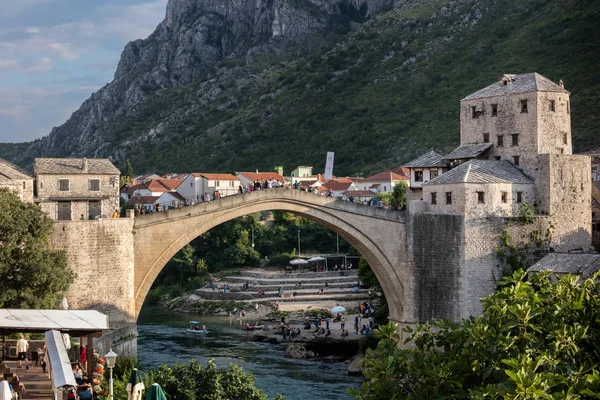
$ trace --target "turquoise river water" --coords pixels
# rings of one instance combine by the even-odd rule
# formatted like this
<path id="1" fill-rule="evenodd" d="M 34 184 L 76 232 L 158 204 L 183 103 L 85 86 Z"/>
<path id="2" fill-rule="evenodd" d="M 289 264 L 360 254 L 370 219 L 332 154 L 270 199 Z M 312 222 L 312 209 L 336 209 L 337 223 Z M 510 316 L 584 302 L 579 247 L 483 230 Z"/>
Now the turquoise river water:
<path id="1" fill-rule="evenodd" d="M 240 330 L 240 321 L 235 319 L 177 314 L 153 307 L 143 309 L 138 322 L 138 355 L 143 368 L 156 368 L 162 364 L 188 363 L 192 358 L 203 364 L 210 358 L 214 358 L 218 366 L 226 366 L 233 363 L 243 366 L 244 372 L 252 373 L 255 377 L 255 385 L 272 397 L 280 393 L 288 400 L 303 400 L 310 398 L 325 400 L 351 399 L 346 390 L 351 387 L 358 387 L 361 382 L 360 378 L 348 376 L 347 367 L 343 360 L 333 357 L 309 360 L 296 360 L 285 357 L 283 347 L 276 345 L 249 341 L 245 332 Z M 196 337 L 186 331 L 189 320 L 196 320 L 206 324 L 209 333 L 206 338 Z"/>

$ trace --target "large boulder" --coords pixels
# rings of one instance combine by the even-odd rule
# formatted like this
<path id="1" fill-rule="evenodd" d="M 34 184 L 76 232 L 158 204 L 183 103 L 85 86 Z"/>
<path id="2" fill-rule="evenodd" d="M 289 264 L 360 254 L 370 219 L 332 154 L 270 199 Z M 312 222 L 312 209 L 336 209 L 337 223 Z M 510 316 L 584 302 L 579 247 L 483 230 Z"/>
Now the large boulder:
<path id="1" fill-rule="evenodd" d="M 350 359 L 347 370 L 349 375 L 358 376 L 362 376 L 362 374 L 361 363 L 363 359 L 363 355 L 358 355 Z"/>

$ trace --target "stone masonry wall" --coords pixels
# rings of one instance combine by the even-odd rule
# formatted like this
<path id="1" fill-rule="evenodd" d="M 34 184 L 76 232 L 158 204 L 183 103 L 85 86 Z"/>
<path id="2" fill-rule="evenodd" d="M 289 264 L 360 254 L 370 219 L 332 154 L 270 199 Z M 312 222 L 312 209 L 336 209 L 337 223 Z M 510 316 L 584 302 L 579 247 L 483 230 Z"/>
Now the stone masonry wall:
<path id="1" fill-rule="evenodd" d="M 67 174 L 63 175 L 47 174 L 39 174 L 36 176 L 37 194 L 41 208 L 53 219 L 57 219 L 57 205 L 56 201 L 51 199 L 64 198 L 65 202 L 71 199 L 97 199 L 102 201 L 102 216 L 109 217 L 115 209 L 119 209 L 119 175 L 95 174 Z M 73 201 L 71 215 L 73 221 L 77 220 L 88 219 L 87 201 Z M 59 179 L 69 179 L 69 191 L 59 191 Z M 91 191 L 89 185 L 91 179 L 100 179 L 100 191 Z"/>
<path id="2" fill-rule="evenodd" d="M 134 279 L 133 218 L 122 218 L 120 219 L 105 219 L 86 221 L 55 222 L 53 232 L 50 241 L 53 248 L 66 251 L 68 263 L 76 275 L 75 281 L 70 287 L 66 295 L 71 309 L 95 309 L 108 315 L 112 328 L 134 320 L 133 283 Z"/>
<path id="3" fill-rule="evenodd" d="M 467 100 L 461 102 L 461 144 L 478 143 L 483 143 L 483 133 L 489 133 L 489 140 L 493 145 L 491 155 L 492 161 L 497 156 L 513 162 L 515 155 L 520 157 L 519 164 L 524 171 L 534 178 L 537 171 L 538 133 L 537 98 L 536 92 L 531 92 L 504 96 L 491 97 L 483 99 Z M 527 100 L 528 113 L 520 113 L 520 100 Z M 476 118 L 472 117 L 472 106 L 483 113 Z M 511 134 L 518 134 L 518 145 L 513 147 Z M 497 116 L 492 116 L 492 108 L 493 104 L 497 105 Z M 503 136 L 503 146 L 498 146 L 498 136 Z"/>
<path id="4" fill-rule="evenodd" d="M 411 240 L 412 256 L 412 276 L 415 303 L 414 314 L 419 322 L 425 322 L 440 319 L 448 319 L 456 321 L 460 319 L 460 303 L 463 296 L 462 290 L 462 269 L 464 238 L 464 218 L 457 214 L 437 214 L 425 212 L 413 214 L 409 224 L 409 240 Z"/>
<path id="5" fill-rule="evenodd" d="M 28 180 L 8 180 L 0 182 L 0 188 L 7 188 L 16 194 L 23 202 L 28 203 L 33 203 L 34 198 L 33 193 L 33 179 Z"/>
<path id="6" fill-rule="evenodd" d="M 549 215 L 551 222 L 554 227 L 552 246 L 555 251 L 590 250 L 592 246 L 591 241 L 592 234 L 591 229 L 591 177 L 590 158 L 585 156 L 554 154 L 544 154 L 539 156 L 540 170 L 539 178 L 536 182 L 537 202 L 537 210 L 545 215 Z"/>

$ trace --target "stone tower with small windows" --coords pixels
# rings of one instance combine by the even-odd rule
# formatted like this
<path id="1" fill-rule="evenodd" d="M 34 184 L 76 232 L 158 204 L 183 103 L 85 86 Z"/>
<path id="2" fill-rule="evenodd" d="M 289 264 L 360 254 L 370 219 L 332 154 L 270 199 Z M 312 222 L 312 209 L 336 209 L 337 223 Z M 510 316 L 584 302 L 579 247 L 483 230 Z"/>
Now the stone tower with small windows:
<path id="1" fill-rule="evenodd" d="M 562 83 L 558 84 L 536 73 L 527 73 L 518 75 L 506 74 L 497 82 L 468 96 L 461 100 L 461 144 L 491 143 L 492 147 L 489 156 L 491 160 L 508 160 L 512 162 L 533 178 L 537 178 L 540 167 L 539 154 L 572 154 L 569 93 Z"/>

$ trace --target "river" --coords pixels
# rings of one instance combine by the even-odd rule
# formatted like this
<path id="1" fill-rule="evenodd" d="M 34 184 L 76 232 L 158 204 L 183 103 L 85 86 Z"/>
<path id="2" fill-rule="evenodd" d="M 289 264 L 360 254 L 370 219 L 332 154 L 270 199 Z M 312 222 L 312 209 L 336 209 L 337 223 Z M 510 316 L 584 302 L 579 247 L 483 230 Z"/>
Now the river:
<path id="1" fill-rule="evenodd" d="M 284 395 L 286 400 L 304 400 L 308 398 L 317 398 L 321 400 L 351 399 L 346 390 L 351 387 L 358 387 L 363 379 L 347 375 L 347 365 L 340 359 L 329 357 L 325 359 L 307 360 L 297 360 L 285 357 L 283 348 L 278 345 L 248 341 L 246 334 L 240 330 L 240 322 L 236 320 L 231 321 L 227 318 L 175 314 L 160 308 L 150 307 L 143 309 L 138 320 L 138 355 L 143 368 L 156 368 L 163 364 L 187 363 L 193 359 L 204 365 L 208 358 L 214 358 L 218 366 L 223 367 L 234 363 L 243 367 L 244 372 L 252 373 L 255 377 L 255 385 L 272 397 L 280 393 Z M 190 320 L 197 320 L 205 324 L 209 332 L 206 338 L 192 336 L 185 331 Z"/>

